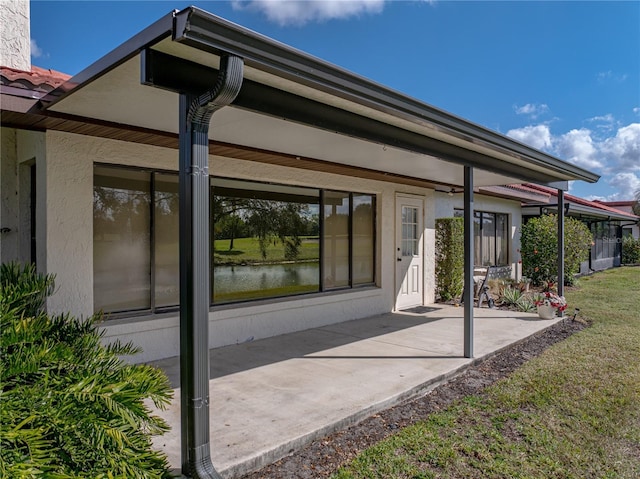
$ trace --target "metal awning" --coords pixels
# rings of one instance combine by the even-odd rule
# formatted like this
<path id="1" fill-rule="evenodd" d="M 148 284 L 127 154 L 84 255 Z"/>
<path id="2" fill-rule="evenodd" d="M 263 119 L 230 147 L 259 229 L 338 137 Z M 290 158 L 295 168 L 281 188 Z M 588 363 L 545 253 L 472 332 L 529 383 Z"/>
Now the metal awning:
<path id="1" fill-rule="evenodd" d="M 525 181 L 546 184 L 571 180 L 597 181 L 599 176 L 504 136 L 438 109 L 199 9 L 190 7 L 182 11 L 170 13 L 71 79 L 44 102 L 47 114 L 94 123 L 101 122 L 166 134 L 178 134 L 178 98 L 173 92 L 144 86 L 154 83 L 159 75 L 166 81 L 174 77 L 182 81 L 189 78 L 196 92 L 217 75 L 221 51 L 243 58 L 245 66 L 243 87 L 235 102 L 217 113 L 212 129 L 216 141 L 276 152 L 430 181 L 437 185 L 464 186 L 463 165 L 475 168 L 475 186 L 499 185 Z"/>
<path id="2" fill-rule="evenodd" d="M 580 219 L 591 220 L 604 220 L 627 221 L 637 221 L 638 217 L 630 213 L 618 212 L 602 209 L 573 202 L 565 197 L 565 207 L 568 216 L 576 217 Z M 547 213 L 557 214 L 558 210 L 558 203 L 551 204 L 531 204 L 522 206 L 522 216 L 538 216 Z"/>

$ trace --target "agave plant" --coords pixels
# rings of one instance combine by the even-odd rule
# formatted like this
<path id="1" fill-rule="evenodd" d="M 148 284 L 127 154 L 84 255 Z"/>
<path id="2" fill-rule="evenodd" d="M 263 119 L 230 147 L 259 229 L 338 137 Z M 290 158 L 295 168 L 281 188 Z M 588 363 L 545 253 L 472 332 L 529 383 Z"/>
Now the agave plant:
<path id="1" fill-rule="evenodd" d="M 507 286 L 502 289 L 500 301 L 504 304 L 507 305 L 517 305 L 523 296 L 523 292 L 518 288 L 512 288 L 511 286 Z"/>
<path id="2" fill-rule="evenodd" d="M 43 309 L 44 300 L 54 291 L 54 281 L 51 275 L 38 274 L 33 265 L 22 266 L 13 263 L 0 265 L 0 477 L 23 478 L 47 477 L 102 478 L 158 478 L 171 477 L 166 457 L 151 448 L 151 436 L 168 431 L 168 425 L 161 419 L 153 415 L 146 403 L 148 399 L 161 409 L 169 403 L 172 393 L 167 377 L 161 371 L 149 366 L 127 364 L 119 357 L 139 352 L 131 343 L 102 346 L 100 333 L 95 328 L 99 315 L 82 321 L 69 315 L 48 315 Z"/>

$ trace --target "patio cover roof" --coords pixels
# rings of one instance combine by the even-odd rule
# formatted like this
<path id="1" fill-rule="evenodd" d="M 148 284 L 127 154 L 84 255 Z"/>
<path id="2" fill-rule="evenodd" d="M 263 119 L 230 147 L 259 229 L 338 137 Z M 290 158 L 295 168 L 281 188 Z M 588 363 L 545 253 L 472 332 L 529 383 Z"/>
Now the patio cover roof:
<path id="1" fill-rule="evenodd" d="M 42 114 L 68 122 L 82 122 L 105 127 L 178 137 L 178 95 L 171 91 L 148 87 L 179 80 L 181 85 L 188 84 L 194 94 L 211 87 L 216 78 L 221 54 L 228 53 L 242 57 L 245 65 L 243 88 L 234 102 L 214 115 L 209 134 L 213 142 L 288 155 L 294 167 L 296 160 L 313 160 L 376 172 L 393 177 L 413 178 L 435 186 L 464 186 L 463 164 L 475 168 L 475 186 L 499 185 L 520 182 L 561 185 L 568 180 L 597 181 L 600 176 L 397 92 L 295 49 L 194 7 L 171 12 L 74 77 L 42 100 Z"/>

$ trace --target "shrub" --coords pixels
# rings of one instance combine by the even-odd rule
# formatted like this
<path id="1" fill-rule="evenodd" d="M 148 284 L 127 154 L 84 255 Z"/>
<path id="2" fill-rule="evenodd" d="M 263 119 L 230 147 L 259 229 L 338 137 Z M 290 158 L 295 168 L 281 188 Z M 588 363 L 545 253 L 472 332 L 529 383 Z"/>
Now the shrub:
<path id="1" fill-rule="evenodd" d="M 23 478 L 47 477 L 102 478 L 158 478 L 171 477 L 165 455 L 151 449 L 151 435 L 160 434 L 169 429 L 162 419 L 152 415 L 145 401 L 149 400 L 161 408 L 168 404 L 172 393 L 168 380 L 161 371 L 146 365 L 129 365 L 118 357 L 138 352 L 131 344 L 103 346 L 95 326 L 100 318 L 96 315 L 84 321 L 67 315 L 49 316 L 42 308 L 45 298 L 54 290 L 53 276 L 37 274 L 33 265 L 21 266 L 14 263 L 0 265 L 0 469 L 0 477 Z"/>
<path id="2" fill-rule="evenodd" d="M 517 305 L 521 300 L 523 296 L 523 292 L 519 289 L 510 287 L 512 286 L 508 286 L 503 288 L 501 294 L 500 301 L 501 299 L 502 304 L 509 305 Z"/>
<path id="3" fill-rule="evenodd" d="M 440 218 L 436 220 L 435 243 L 436 265 L 435 263 L 436 283 L 436 292 L 442 300 L 447 301 L 461 295 L 464 281 L 464 242 L 463 244 L 464 223 L 462 218 Z"/>
<path id="4" fill-rule="evenodd" d="M 544 282 L 557 281 L 558 272 L 557 265 L 558 250 L 557 245 L 557 215 L 544 215 L 531 219 L 522 226 L 521 237 L 521 251 L 523 270 L 523 274 L 532 280 L 533 285 L 539 285 Z M 565 246 L 564 250 L 565 256 L 564 266 L 565 274 L 565 284 L 569 285 L 573 284 L 574 277 L 580 270 L 580 263 L 588 258 L 593 238 L 591 233 L 585 224 L 575 218 L 565 218 L 565 236 L 564 240 Z"/>
<path id="5" fill-rule="evenodd" d="M 622 250 L 622 264 L 636 264 L 640 263 L 640 238 L 636 239 L 630 236 L 623 237 Z"/>

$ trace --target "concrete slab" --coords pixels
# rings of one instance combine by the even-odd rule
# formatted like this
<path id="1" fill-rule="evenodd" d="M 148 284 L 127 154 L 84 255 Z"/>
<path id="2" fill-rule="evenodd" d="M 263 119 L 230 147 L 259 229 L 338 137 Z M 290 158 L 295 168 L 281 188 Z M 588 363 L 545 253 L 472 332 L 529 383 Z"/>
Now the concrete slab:
<path id="1" fill-rule="evenodd" d="M 434 388 L 472 364 L 553 324 L 559 320 L 539 320 L 536 314 L 474 308 L 475 359 L 463 358 L 463 308 L 436 305 L 410 313 L 391 313 L 252 342 L 211 350 L 210 421 L 212 456 L 215 468 L 225 478 L 237 477 L 275 461 L 315 439 L 359 421 L 376 412 Z M 155 441 L 155 445 L 166 452 L 173 467 L 180 469 L 180 390 L 176 389 L 174 400 L 168 410 L 157 412 L 173 426 L 171 431 Z M 173 384 L 179 387 L 179 357 L 152 363 L 166 370 Z"/>

